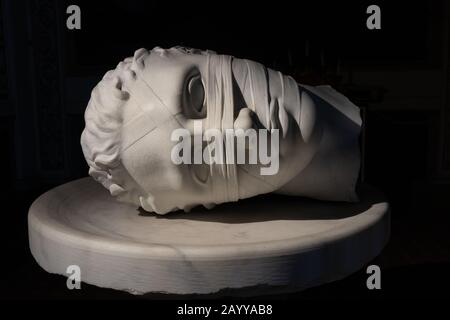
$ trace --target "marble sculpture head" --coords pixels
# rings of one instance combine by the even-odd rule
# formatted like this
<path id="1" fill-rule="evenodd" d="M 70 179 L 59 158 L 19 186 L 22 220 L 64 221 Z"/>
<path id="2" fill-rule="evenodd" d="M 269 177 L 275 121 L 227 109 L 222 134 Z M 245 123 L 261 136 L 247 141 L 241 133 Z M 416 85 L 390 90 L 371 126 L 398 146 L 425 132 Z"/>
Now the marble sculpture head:
<path id="1" fill-rule="evenodd" d="M 133 56 L 119 63 L 115 69 L 108 72 L 93 90 L 85 115 L 86 126 L 81 137 L 82 150 L 89 166 L 89 174 L 106 188 L 119 200 L 141 207 L 147 211 L 163 214 L 180 209 L 187 211 L 194 206 L 201 205 L 210 208 L 217 204 L 242 199 L 269 192 L 306 196 L 323 200 L 356 201 L 355 185 L 358 177 L 360 160 L 358 140 L 361 124 L 359 109 L 346 98 L 328 86 L 312 87 L 298 84 L 294 79 L 255 62 L 207 51 L 177 47 L 166 49 L 157 47 L 151 50 L 138 49 Z M 267 129 L 269 133 L 277 131 L 278 145 L 278 162 L 275 174 L 261 174 L 262 163 L 220 164 L 175 164 L 170 157 L 177 142 L 170 138 L 175 129 L 186 128 L 194 137 L 196 124 L 201 123 L 203 129 Z"/>

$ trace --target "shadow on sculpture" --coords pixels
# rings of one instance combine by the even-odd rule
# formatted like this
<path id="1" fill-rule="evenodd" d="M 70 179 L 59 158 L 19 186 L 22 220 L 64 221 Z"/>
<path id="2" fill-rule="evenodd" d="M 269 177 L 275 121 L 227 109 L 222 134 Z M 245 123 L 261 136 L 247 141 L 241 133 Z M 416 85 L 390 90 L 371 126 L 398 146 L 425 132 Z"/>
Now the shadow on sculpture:
<path id="1" fill-rule="evenodd" d="M 361 185 L 357 192 L 361 200 L 359 203 L 346 203 L 330 201 L 327 202 L 294 196 L 290 196 L 275 194 L 270 194 L 262 195 L 247 199 L 241 200 L 237 203 L 227 203 L 216 206 L 213 211 L 202 207 L 195 207 L 189 212 L 185 212 L 181 210 L 163 216 L 145 211 L 141 208 L 138 209 L 139 215 L 145 217 L 154 217 L 158 219 L 179 219 L 186 220 L 214 222 L 232 224 L 250 223 L 257 222 L 280 220 L 336 220 L 348 218 L 359 214 L 366 211 L 374 205 L 386 201 L 380 193 L 376 193 L 370 186 L 365 185 Z"/>

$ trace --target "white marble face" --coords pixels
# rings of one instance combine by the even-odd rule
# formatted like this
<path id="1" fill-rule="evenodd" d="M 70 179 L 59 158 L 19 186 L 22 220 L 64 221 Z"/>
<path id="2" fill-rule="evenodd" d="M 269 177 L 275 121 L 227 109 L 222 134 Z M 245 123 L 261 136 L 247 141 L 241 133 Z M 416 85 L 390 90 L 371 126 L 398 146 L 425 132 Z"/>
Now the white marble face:
<path id="1" fill-rule="evenodd" d="M 162 49 L 157 47 L 150 51 L 143 49 L 136 51 L 134 57 L 125 59 L 115 70 L 108 72 L 94 90 L 85 114 L 86 126 L 81 139 L 84 154 L 90 167 L 90 174 L 120 200 L 162 214 L 179 209 L 187 210 L 200 204 L 210 207 L 218 203 L 232 201 L 274 191 L 326 199 L 350 201 L 355 199 L 354 188 L 359 168 L 358 134 L 361 123 L 357 107 L 331 88 L 313 88 L 299 85 L 292 79 L 252 61 L 219 55 L 213 52 L 181 48 Z M 261 175 L 261 168 L 268 164 L 209 165 L 205 164 L 175 164 L 171 157 L 176 142 L 170 138 L 175 129 L 186 128 L 194 137 L 194 124 L 201 123 L 203 129 L 276 129 L 279 133 L 279 167 L 275 174 Z M 347 159 L 347 163 L 338 169 L 333 162 Z"/>
<path id="2" fill-rule="evenodd" d="M 156 96 L 143 96 L 141 103 L 146 104 L 149 110 L 148 117 L 154 120 L 155 127 L 151 132 L 140 138 L 129 147 L 122 151 L 121 160 L 125 169 L 142 191 L 140 195 L 143 199 L 137 203 L 146 210 L 161 213 L 179 209 L 188 210 L 192 207 L 199 204 L 212 205 L 215 200 L 210 196 L 211 186 L 208 177 L 209 169 L 207 165 L 175 165 L 171 159 L 171 151 L 175 144 L 170 138 L 173 131 L 181 127 L 191 128 L 193 119 L 206 119 L 205 90 L 203 76 L 206 71 L 206 60 L 204 55 L 183 53 L 175 49 L 166 50 L 156 49 L 152 53 L 144 52 L 144 59 L 145 67 L 139 74 L 145 84 L 152 89 Z M 125 127 L 125 131 L 141 130 L 140 125 Z M 153 106 L 158 103 L 160 108 L 166 108 L 166 113 Z M 131 113 L 130 118 L 136 116 Z"/>

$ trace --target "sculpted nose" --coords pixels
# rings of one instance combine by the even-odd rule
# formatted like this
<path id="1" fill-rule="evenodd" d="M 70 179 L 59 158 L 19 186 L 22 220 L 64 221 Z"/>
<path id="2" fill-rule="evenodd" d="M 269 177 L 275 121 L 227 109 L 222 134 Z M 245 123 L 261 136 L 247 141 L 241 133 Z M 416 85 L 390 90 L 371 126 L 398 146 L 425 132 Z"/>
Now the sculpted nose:
<path id="1" fill-rule="evenodd" d="M 238 116 L 234 122 L 234 129 L 241 129 L 245 130 L 249 129 L 253 127 L 253 118 L 252 118 L 254 113 L 251 109 L 247 108 L 241 108 L 239 112 Z"/>

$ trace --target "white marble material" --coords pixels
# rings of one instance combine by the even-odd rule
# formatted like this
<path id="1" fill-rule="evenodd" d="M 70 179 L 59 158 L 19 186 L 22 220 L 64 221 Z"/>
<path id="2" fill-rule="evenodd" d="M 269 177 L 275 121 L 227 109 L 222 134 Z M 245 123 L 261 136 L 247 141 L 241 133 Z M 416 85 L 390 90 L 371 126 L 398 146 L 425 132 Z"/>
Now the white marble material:
<path id="1" fill-rule="evenodd" d="M 166 49 L 157 47 L 152 50 L 140 49 L 106 74 L 93 90 L 85 115 L 86 126 L 81 138 L 84 155 L 90 168 L 89 174 L 106 188 L 119 200 L 152 212 L 163 214 L 180 209 L 188 211 L 193 207 L 200 205 L 210 208 L 219 203 L 230 202 L 272 192 L 310 197 L 315 199 L 352 202 L 357 200 L 355 188 L 360 166 L 359 136 L 361 125 L 360 109 L 341 94 L 329 86 L 313 87 L 298 83 L 291 77 L 265 67 L 257 62 L 212 52 L 177 47 Z M 266 167 L 262 162 L 224 165 L 186 164 L 174 164 L 171 159 L 172 151 L 177 142 L 171 141 L 171 133 L 180 128 L 187 129 L 194 138 L 196 134 L 193 125 L 201 121 L 203 128 L 220 130 L 253 129 L 279 132 L 279 163 L 275 174 L 262 175 L 261 170 Z M 225 155 L 233 159 L 232 151 Z"/>
<path id="2" fill-rule="evenodd" d="M 151 292 L 161 292 L 181 294 L 196 293 L 213 293 L 225 288 L 245 288 L 258 286 L 257 294 L 267 293 L 273 288 L 284 290 L 298 290 L 342 278 L 358 270 L 380 253 L 389 236 L 389 206 L 381 194 L 368 186 L 362 189 L 360 203 L 344 203 L 322 202 L 295 197 L 277 196 L 266 196 L 218 206 L 212 212 L 199 207 L 189 213 L 180 212 L 164 216 L 137 210 L 134 206 L 118 202 L 99 184 L 90 178 L 84 178 L 63 185 L 49 191 L 37 199 L 30 209 L 28 219 L 30 248 L 34 257 L 41 267 L 51 273 L 66 275 L 67 265 L 80 265 L 82 281 L 102 287 L 124 290 L 136 294 Z"/>

